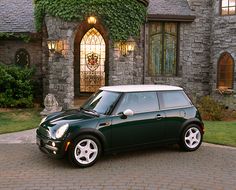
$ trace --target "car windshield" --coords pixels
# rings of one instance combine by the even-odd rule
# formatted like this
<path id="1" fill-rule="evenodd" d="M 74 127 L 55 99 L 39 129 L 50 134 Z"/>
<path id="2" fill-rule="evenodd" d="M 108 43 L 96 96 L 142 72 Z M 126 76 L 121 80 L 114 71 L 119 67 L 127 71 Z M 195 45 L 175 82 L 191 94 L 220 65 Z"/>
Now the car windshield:
<path id="1" fill-rule="evenodd" d="M 98 91 L 98 92 L 92 95 L 88 100 L 81 108 L 87 111 L 90 111 L 94 113 L 103 114 L 107 114 L 113 107 L 117 101 L 121 93 L 116 92 L 104 91 Z"/>

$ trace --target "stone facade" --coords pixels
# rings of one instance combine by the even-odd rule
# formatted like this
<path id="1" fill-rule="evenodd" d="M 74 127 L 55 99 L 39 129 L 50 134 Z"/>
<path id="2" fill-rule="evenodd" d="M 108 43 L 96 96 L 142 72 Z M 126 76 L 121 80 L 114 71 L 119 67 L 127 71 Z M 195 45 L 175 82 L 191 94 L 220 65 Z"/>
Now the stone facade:
<path id="1" fill-rule="evenodd" d="M 234 61 L 234 93 L 236 90 L 236 17 L 235 15 L 229 16 L 220 16 L 220 10 L 219 3 L 220 5 L 220 0 L 214 0 L 212 6 L 212 20 L 211 25 L 212 23 L 211 44 L 211 48 L 210 71 L 210 83 L 211 93 L 215 99 L 216 99 L 221 102 L 225 105 L 230 108 L 236 109 L 236 95 L 233 94 L 229 95 L 224 95 L 220 94 L 217 90 L 217 71 L 218 61 L 222 53 L 227 52 L 233 57 Z"/>
<path id="2" fill-rule="evenodd" d="M 136 43 L 135 50 L 124 57 L 120 51 L 117 44 L 110 40 L 109 35 L 109 30 L 104 27 L 105 32 L 106 44 L 109 48 L 107 51 L 106 69 L 106 85 L 143 84 L 164 84 L 177 85 L 183 87 L 193 99 L 207 95 L 211 95 L 229 107 L 236 109 L 236 97 L 233 95 L 221 95 L 216 91 L 217 85 L 217 68 L 220 55 L 225 52 L 230 53 L 236 65 L 236 15 L 224 16 L 220 16 L 220 0 L 150 0 L 147 19 L 146 23 L 140 27 L 140 35 L 134 38 Z M 45 18 L 45 23 L 42 34 L 42 41 L 26 43 L 15 41 L 0 41 L 0 61 L 8 64 L 13 63 L 14 53 L 18 48 L 25 48 L 30 54 L 32 64 L 37 66 L 37 75 L 42 77 L 43 81 L 43 89 L 44 97 L 49 93 L 54 94 L 60 106 L 67 108 L 73 107 L 74 100 L 77 95 L 79 82 L 78 67 L 76 57 L 77 36 L 82 29 L 83 23 L 75 22 L 66 22 L 60 19 L 47 15 Z M 155 21 L 169 21 L 178 22 L 179 29 L 178 46 L 178 57 L 177 72 L 176 76 L 150 76 L 148 71 L 149 41 L 149 23 Z M 55 39 L 60 41 L 63 45 L 60 54 L 49 52 L 47 45 L 47 39 Z M 236 91 L 236 67 L 235 65 L 234 78 L 234 91 Z"/>

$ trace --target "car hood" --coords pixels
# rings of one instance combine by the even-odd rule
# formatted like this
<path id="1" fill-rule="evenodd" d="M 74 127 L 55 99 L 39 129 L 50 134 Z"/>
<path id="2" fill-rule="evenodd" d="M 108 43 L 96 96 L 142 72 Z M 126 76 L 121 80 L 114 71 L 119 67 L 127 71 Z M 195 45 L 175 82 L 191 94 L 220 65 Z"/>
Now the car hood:
<path id="1" fill-rule="evenodd" d="M 41 124 L 41 126 L 54 127 L 52 126 L 59 125 L 63 125 L 65 123 L 71 123 L 75 122 L 82 121 L 95 118 L 97 116 L 90 114 L 88 114 L 80 110 L 73 109 L 75 110 L 69 110 L 61 112 L 59 112 L 52 114 L 48 116 L 44 123 Z"/>

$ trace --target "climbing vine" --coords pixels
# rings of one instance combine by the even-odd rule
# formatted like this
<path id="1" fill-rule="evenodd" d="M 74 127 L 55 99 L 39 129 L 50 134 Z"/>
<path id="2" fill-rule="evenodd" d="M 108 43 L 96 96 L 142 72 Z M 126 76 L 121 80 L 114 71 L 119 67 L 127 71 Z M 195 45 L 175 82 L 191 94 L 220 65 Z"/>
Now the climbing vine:
<path id="1" fill-rule="evenodd" d="M 41 30 L 43 19 L 46 13 L 52 16 L 58 17 L 66 21 L 76 21 L 81 22 L 91 15 L 96 16 L 104 25 L 109 31 L 111 39 L 115 41 L 126 40 L 130 36 L 134 37 L 138 35 L 140 30 L 140 27 L 145 20 L 146 16 L 147 9 L 145 5 L 135 0 L 76 0 L 35 0 L 35 13 L 36 27 L 38 31 Z"/>
<path id="2" fill-rule="evenodd" d="M 31 38 L 29 34 L 21 34 L 17 33 L 5 32 L 0 32 L 0 39 L 18 39 L 23 41 L 27 43 L 29 42 Z"/>

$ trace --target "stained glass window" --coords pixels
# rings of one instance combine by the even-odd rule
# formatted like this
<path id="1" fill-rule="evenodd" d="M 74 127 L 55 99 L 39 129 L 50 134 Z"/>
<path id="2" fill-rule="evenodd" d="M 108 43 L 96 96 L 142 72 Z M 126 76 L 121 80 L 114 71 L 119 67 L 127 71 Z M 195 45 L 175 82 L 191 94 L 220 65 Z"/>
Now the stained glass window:
<path id="1" fill-rule="evenodd" d="M 160 75 L 176 75 L 177 50 L 177 23 L 167 22 L 159 22 L 155 23 L 150 23 L 149 28 L 149 74 L 153 76 Z"/>
<path id="2" fill-rule="evenodd" d="M 24 49 L 21 49 L 17 50 L 17 51 L 15 55 L 15 64 L 22 67 L 29 67 L 30 63 L 30 56 L 28 52 L 26 52 L 28 51 Z"/>
<path id="3" fill-rule="evenodd" d="M 231 89 L 233 88 L 233 84 L 234 66 L 234 61 L 231 55 L 230 54 L 225 52 L 220 57 L 218 64 L 218 80 L 217 87 L 220 88 L 227 89 Z"/>
<path id="4" fill-rule="evenodd" d="M 92 28 L 86 33 L 82 39 L 80 46 L 80 92 L 93 92 L 97 91 L 100 87 L 105 85 L 105 61 L 106 49 L 105 42 L 101 34 L 94 28 Z"/>
<path id="5" fill-rule="evenodd" d="M 235 15 L 236 13 L 236 0 L 221 0 L 221 15 Z"/>

